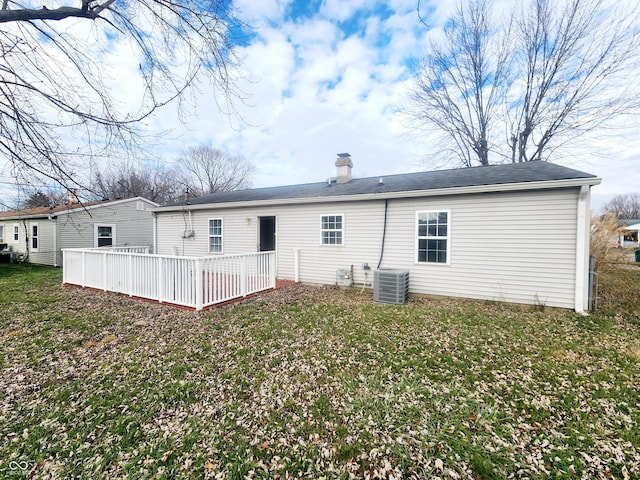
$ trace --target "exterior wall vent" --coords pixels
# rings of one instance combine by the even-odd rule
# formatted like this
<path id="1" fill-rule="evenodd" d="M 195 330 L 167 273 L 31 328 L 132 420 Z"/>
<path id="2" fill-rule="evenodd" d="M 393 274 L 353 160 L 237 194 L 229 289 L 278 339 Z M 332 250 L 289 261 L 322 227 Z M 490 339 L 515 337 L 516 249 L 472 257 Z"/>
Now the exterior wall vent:
<path id="1" fill-rule="evenodd" d="M 401 269 L 379 269 L 374 271 L 374 301 L 382 303 L 405 304 L 408 297 L 409 291 L 409 270 Z"/>

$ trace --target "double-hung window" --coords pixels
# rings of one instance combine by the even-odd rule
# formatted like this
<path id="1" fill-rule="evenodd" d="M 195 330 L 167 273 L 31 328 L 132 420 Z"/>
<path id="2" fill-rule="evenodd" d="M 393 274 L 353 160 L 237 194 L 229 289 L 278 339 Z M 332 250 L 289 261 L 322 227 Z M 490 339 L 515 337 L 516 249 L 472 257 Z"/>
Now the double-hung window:
<path id="1" fill-rule="evenodd" d="M 450 211 L 423 211 L 417 213 L 417 263 L 431 263 L 448 264 L 450 256 Z"/>
<path id="2" fill-rule="evenodd" d="M 13 238 L 14 242 L 18 242 L 19 240 L 19 227 L 18 225 L 14 225 L 13 228 Z"/>
<path id="3" fill-rule="evenodd" d="M 94 247 L 105 247 L 112 246 L 116 245 L 116 226 L 112 224 L 94 224 Z"/>
<path id="4" fill-rule="evenodd" d="M 222 218 L 215 218 L 213 219 L 209 219 L 209 253 L 223 253 L 223 222 Z"/>
<path id="5" fill-rule="evenodd" d="M 321 215 L 321 245 L 344 245 L 344 217 L 341 213 L 336 215 Z"/>

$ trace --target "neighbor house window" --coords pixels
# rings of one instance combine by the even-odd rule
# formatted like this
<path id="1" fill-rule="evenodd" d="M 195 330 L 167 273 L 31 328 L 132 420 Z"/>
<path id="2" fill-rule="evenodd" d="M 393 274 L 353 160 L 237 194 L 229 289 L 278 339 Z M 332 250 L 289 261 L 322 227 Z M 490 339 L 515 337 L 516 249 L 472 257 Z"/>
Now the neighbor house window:
<path id="1" fill-rule="evenodd" d="M 450 238 L 450 211 L 424 211 L 422 212 L 417 212 L 417 261 L 420 263 L 434 263 L 449 264 Z"/>
<path id="2" fill-rule="evenodd" d="M 325 215 L 321 216 L 321 245 L 343 245 L 344 241 L 344 223 L 343 214 L 337 215 Z"/>
<path id="3" fill-rule="evenodd" d="M 215 219 L 209 219 L 209 253 L 223 253 L 223 221 L 220 217 Z"/>
<path id="4" fill-rule="evenodd" d="M 94 224 L 94 247 L 106 247 L 115 245 L 116 241 L 116 229 L 115 225 Z"/>
<path id="5" fill-rule="evenodd" d="M 37 251 L 38 250 L 39 238 L 38 224 L 35 224 L 31 225 L 31 246 L 33 251 Z"/>
<path id="6" fill-rule="evenodd" d="M 19 227 L 18 225 L 14 225 L 13 230 L 13 238 L 14 242 L 18 242 L 19 240 Z"/>
<path id="7" fill-rule="evenodd" d="M 0 243 L 4 243 L 4 228 L 1 224 L 0 227 Z"/>

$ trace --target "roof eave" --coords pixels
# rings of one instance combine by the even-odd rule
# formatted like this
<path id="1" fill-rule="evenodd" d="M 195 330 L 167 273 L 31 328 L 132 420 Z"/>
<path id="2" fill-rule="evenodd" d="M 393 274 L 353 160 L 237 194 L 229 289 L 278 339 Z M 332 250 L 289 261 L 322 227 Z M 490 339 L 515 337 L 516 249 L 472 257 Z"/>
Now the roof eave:
<path id="1" fill-rule="evenodd" d="M 143 197 L 131 197 L 131 198 L 108 201 L 93 205 L 88 205 L 76 204 L 78 205 L 67 209 L 36 214 L 16 215 L 4 217 L 0 216 L 0 221 L 8 220 L 39 219 L 43 218 L 48 219 L 54 218 L 60 215 L 66 215 L 89 210 L 93 210 L 99 208 L 109 207 L 123 203 L 135 201 L 143 201 L 151 205 L 151 208 L 156 208 L 160 205 Z"/>
<path id="2" fill-rule="evenodd" d="M 224 209 L 282 205 L 344 202 L 353 201 L 364 201 L 382 199 L 393 199 L 457 195 L 494 192 L 517 191 L 593 186 L 601 183 L 601 179 L 597 177 L 545 181 L 482 185 L 421 190 L 344 195 L 315 197 L 285 198 L 266 200 L 260 200 L 198 204 L 160 207 L 149 209 L 154 213 L 159 213 L 181 211 L 193 211 L 213 209 Z"/>

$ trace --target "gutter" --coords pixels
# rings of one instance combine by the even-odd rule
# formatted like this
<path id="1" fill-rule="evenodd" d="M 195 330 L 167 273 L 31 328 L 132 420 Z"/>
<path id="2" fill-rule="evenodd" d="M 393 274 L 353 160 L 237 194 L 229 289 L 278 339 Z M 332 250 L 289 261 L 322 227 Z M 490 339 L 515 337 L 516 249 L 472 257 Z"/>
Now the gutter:
<path id="1" fill-rule="evenodd" d="M 213 208 L 220 209 L 243 208 L 247 207 L 304 204 L 362 201 L 385 199 L 405 199 L 409 198 L 443 196 L 482 193 L 506 192 L 535 190 L 556 188 L 587 187 L 601 183 L 601 178 L 592 177 L 581 179 L 570 179 L 547 181 L 468 186 L 462 187 L 453 187 L 436 189 L 373 193 L 333 196 L 290 198 L 282 198 L 266 200 L 258 200 L 231 202 L 197 204 L 159 207 L 150 209 L 153 213 L 207 210 Z"/>

